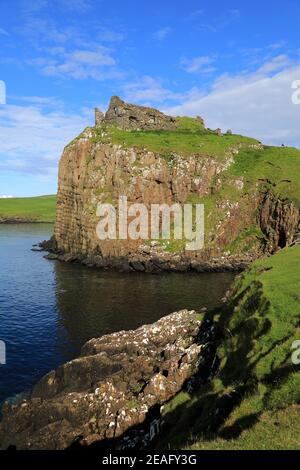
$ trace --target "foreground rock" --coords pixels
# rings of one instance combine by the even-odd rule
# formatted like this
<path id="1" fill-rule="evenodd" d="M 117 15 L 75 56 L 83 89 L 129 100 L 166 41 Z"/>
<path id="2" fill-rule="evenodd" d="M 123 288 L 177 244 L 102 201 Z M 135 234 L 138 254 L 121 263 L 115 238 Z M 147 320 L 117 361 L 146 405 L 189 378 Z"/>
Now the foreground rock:
<path id="1" fill-rule="evenodd" d="M 204 377 L 211 355 L 211 341 L 215 331 L 211 324 L 199 320 L 197 314 L 193 311 L 182 310 L 165 317 L 153 324 L 144 326 L 134 331 L 123 331 L 90 340 L 83 346 L 80 357 L 65 364 L 47 374 L 33 389 L 30 396 L 17 405 L 5 403 L 3 407 L 3 419 L 0 425 L 0 447 L 5 449 L 10 446 L 15 446 L 19 449 L 63 449 L 76 445 L 80 446 L 103 445 L 121 449 L 146 447 L 157 435 L 161 425 L 160 408 L 186 385 L 190 388 L 195 381 Z"/>

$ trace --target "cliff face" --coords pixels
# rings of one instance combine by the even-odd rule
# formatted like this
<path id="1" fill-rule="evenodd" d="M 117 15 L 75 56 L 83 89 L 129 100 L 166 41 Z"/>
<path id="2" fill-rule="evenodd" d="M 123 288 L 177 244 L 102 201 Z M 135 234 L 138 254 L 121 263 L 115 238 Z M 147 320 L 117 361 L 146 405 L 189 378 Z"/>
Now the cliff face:
<path id="1" fill-rule="evenodd" d="M 113 266 L 121 270 L 155 271 L 160 269 L 179 270 L 240 269 L 251 259 L 257 257 L 266 248 L 272 252 L 291 243 L 299 225 L 299 210 L 296 204 L 288 211 L 289 202 L 282 198 L 280 193 L 273 196 L 273 204 L 267 203 L 266 194 L 273 194 L 268 178 L 260 178 L 266 174 L 251 175 L 254 166 L 250 159 L 249 168 L 245 167 L 250 155 L 252 159 L 257 154 L 257 163 L 265 153 L 265 159 L 271 158 L 266 149 L 257 141 L 230 134 L 224 135 L 205 129 L 202 119 L 172 118 L 150 108 L 139 107 L 127 104 L 114 96 L 105 116 L 96 111 L 97 125 L 93 128 L 88 128 L 64 150 L 59 167 L 59 185 L 54 240 L 56 255 L 66 260 L 78 259 L 86 263 L 101 266 Z M 128 203 L 144 203 L 149 209 L 151 204 L 203 203 L 205 207 L 205 244 L 203 249 L 191 252 L 185 250 L 185 240 L 99 240 L 96 233 L 97 222 L 96 209 L 99 202 L 117 205 L 119 196 L 127 196 Z M 283 151 L 278 148 L 278 159 Z"/>
<path id="2" fill-rule="evenodd" d="M 260 209 L 259 216 L 259 222 L 262 230 L 266 237 L 266 250 L 271 253 L 275 253 L 279 249 L 291 245 L 293 242 L 298 240 L 299 232 L 299 211 L 293 202 L 276 198 L 273 194 L 268 192 L 264 195 Z"/>
<path id="3" fill-rule="evenodd" d="M 98 256 L 105 258 L 114 257 L 131 256 L 137 251 L 142 241 L 124 240 L 117 240 L 99 241 L 96 232 L 96 226 L 98 219 L 96 215 L 96 207 L 98 202 L 108 202 L 116 204 L 120 195 L 126 195 L 129 202 L 143 202 L 148 208 L 152 204 L 171 204 L 175 202 L 185 203 L 190 195 L 204 196 L 210 194 L 213 178 L 225 168 L 229 159 L 221 163 L 212 157 L 204 157 L 199 160 L 196 155 L 189 155 L 187 159 L 175 154 L 171 166 L 157 153 L 141 149 L 122 149 L 120 145 L 94 143 L 88 140 L 82 139 L 67 148 L 61 158 L 59 173 L 59 187 L 57 209 L 57 215 L 54 234 L 59 249 L 76 257 L 87 257 L 91 254 L 95 262 Z M 144 252 L 147 247 L 142 244 Z"/>

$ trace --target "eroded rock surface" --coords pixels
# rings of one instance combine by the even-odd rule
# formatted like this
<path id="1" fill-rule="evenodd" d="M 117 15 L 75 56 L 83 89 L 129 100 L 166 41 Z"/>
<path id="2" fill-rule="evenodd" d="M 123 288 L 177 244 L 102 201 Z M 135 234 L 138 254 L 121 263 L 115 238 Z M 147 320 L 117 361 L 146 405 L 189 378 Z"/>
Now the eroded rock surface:
<path id="1" fill-rule="evenodd" d="M 210 345 L 214 332 L 214 327 L 206 322 L 202 323 L 194 311 L 182 310 L 162 318 L 152 325 L 147 325 L 132 331 L 122 331 L 89 341 L 83 346 L 80 357 L 69 362 L 44 376 L 34 388 L 29 396 L 16 405 L 5 403 L 3 407 L 3 419 L 0 425 L 0 448 L 15 446 L 19 449 L 64 449 L 77 443 L 85 446 L 110 441 L 118 448 L 145 447 L 157 434 L 161 425 L 159 408 L 186 385 L 192 383 L 197 375 L 201 377 L 201 368 L 205 368 L 210 352 Z"/>
<path id="2" fill-rule="evenodd" d="M 262 199 L 261 208 L 259 215 L 260 226 L 266 238 L 266 250 L 271 253 L 275 253 L 279 249 L 290 245 L 299 237 L 300 219 L 299 210 L 292 201 L 284 200 L 275 197 L 271 192 L 267 192 Z"/>

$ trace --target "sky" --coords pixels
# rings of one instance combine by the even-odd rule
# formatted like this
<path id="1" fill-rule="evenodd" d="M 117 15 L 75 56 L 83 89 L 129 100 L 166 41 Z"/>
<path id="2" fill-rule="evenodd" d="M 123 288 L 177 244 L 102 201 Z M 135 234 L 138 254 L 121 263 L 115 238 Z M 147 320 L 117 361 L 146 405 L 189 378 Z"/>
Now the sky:
<path id="1" fill-rule="evenodd" d="M 95 105 L 105 111 L 111 95 L 118 95 L 129 102 L 156 107 L 172 115 L 201 115 L 208 126 L 258 138 L 266 144 L 300 146 L 300 106 L 292 102 L 292 83 L 300 79 L 300 52 L 299 35 L 300 1 L 264 0 L 241 1 L 159 0 L 144 1 L 130 0 L 0 0 L 0 195 L 27 196 L 56 193 L 58 164 L 63 147 L 86 127 L 93 124 Z M 6 102 L 4 103 L 4 84 L 6 89 Z"/>

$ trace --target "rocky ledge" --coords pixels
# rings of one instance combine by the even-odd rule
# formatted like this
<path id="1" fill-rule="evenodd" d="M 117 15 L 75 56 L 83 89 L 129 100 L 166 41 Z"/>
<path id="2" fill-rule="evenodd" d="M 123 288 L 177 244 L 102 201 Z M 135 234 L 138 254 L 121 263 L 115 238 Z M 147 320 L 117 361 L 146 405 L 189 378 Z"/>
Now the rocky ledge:
<path id="1" fill-rule="evenodd" d="M 3 406 L 3 418 L 0 424 L 0 448 L 5 449 L 11 446 L 21 449 L 63 449 L 75 447 L 101 447 L 118 449 L 145 448 L 158 436 L 162 425 L 161 407 L 184 387 L 192 388 L 210 374 L 215 355 L 213 339 L 215 335 L 214 326 L 209 322 L 201 320 L 199 315 L 194 311 L 182 310 L 162 318 L 152 325 L 143 326 L 133 331 L 122 331 L 88 341 L 83 347 L 80 356 L 44 376 L 27 397 L 17 404 L 10 404 L 6 402 Z"/>
<path id="2" fill-rule="evenodd" d="M 135 252 L 131 253 L 126 256 L 107 256 L 105 257 L 98 253 L 92 253 L 88 255 L 73 255 L 57 248 L 55 241 L 53 239 L 39 243 L 40 250 L 50 252 L 44 257 L 49 260 L 58 260 L 66 262 L 79 262 L 89 267 L 95 267 L 106 270 L 114 270 L 118 272 L 142 272 L 155 274 L 163 272 L 195 272 L 199 273 L 210 272 L 242 272 L 255 258 L 253 254 L 240 256 L 223 256 L 204 260 L 200 258 L 194 258 L 186 253 L 172 253 L 164 251 L 164 247 L 158 242 L 152 241 L 150 245 L 140 245 Z"/>

